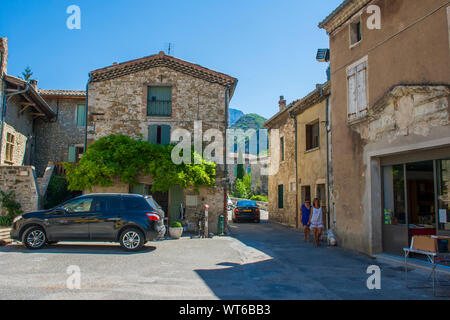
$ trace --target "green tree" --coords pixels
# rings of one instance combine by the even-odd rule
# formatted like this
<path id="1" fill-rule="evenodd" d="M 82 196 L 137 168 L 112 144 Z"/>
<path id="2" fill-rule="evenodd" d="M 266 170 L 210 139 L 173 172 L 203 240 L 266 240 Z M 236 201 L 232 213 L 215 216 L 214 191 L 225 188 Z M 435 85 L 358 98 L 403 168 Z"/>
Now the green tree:
<path id="1" fill-rule="evenodd" d="M 177 165 L 172 162 L 171 153 L 175 145 L 155 145 L 147 141 L 133 139 L 123 135 L 111 135 L 102 138 L 90 145 L 78 164 L 66 163 L 64 165 L 68 182 L 68 189 L 73 191 L 90 189 L 95 185 L 106 187 L 113 185 L 113 178 L 118 177 L 123 183 L 137 184 L 137 176 L 142 175 L 151 175 L 153 179 L 152 192 L 165 192 L 176 185 L 186 188 L 192 187 L 196 189 L 202 186 L 215 187 L 215 163 L 206 161 L 193 151 L 191 153 L 191 164 L 183 164 Z M 195 164 L 194 159 L 198 160 L 199 164 Z"/>
<path id="2" fill-rule="evenodd" d="M 246 199 L 248 198 L 248 194 L 244 183 L 242 179 L 237 179 L 235 180 L 234 189 L 234 197 L 240 198 L 242 199 Z"/>
<path id="3" fill-rule="evenodd" d="M 28 65 L 22 73 L 22 74 L 21 78 L 26 81 L 29 82 L 31 79 L 31 75 L 32 77 L 33 73 L 30 67 Z"/>

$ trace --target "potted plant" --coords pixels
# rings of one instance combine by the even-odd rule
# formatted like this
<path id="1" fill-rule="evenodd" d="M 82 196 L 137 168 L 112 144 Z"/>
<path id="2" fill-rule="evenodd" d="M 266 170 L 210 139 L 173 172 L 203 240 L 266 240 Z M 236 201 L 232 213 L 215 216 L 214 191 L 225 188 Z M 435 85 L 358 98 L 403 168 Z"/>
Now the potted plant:
<path id="1" fill-rule="evenodd" d="M 169 228 L 169 233 L 171 237 L 172 238 L 177 239 L 181 238 L 183 231 L 183 227 L 181 223 L 176 221 L 174 222 L 172 222 Z"/>

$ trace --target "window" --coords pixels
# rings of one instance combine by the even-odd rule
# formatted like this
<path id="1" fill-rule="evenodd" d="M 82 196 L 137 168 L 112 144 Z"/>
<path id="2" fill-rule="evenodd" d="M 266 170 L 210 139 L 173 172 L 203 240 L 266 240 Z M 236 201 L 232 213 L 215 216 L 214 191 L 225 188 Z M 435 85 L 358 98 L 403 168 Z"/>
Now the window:
<path id="1" fill-rule="evenodd" d="M 150 125 L 148 129 L 148 139 L 151 143 L 161 145 L 165 145 L 170 144 L 170 132 L 171 130 L 170 125 Z"/>
<path id="2" fill-rule="evenodd" d="M 148 87 L 147 94 L 147 116 L 172 116 L 172 87 Z"/>
<path id="3" fill-rule="evenodd" d="M 135 210 L 142 211 L 140 210 L 146 211 L 144 210 L 149 210 L 149 205 L 145 200 L 145 199 L 138 197 L 125 197 L 124 200 L 124 205 L 126 210 Z"/>
<path id="4" fill-rule="evenodd" d="M 360 18 L 359 19 L 355 21 L 350 24 L 350 39 L 351 45 L 354 45 L 358 43 L 362 40 L 362 26 Z"/>
<path id="5" fill-rule="evenodd" d="M 91 206 L 93 199 L 94 198 L 80 198 L 82 199 L 77 199 L 69 202 L 65 204 L 62 206 L 67 212 L 71 213 L 88 212 L 91 210 Z"/>
<path id="6" fill-rule="evenodd" d="M 284 141 L 284 137 L 280 138 L 280 149 L 281 157 L 281 161 L 284 161 L 285 159 L 285 150 Z"/>
<path id="7" fill-rule="evenodd" d="M 301 189 L 302 203 L 305 203 L 306 200 L 312 201 L 311 196 L 311 187 L 309 186 L 302 186 Z"/>
<path id="8" fill-rule="evenodd" d="M 319 121 L 315 121 L 317 122 L 307 125 L 306 126 L 306 151 L 318 148 L 319 146 Z"/>
<path id="9" fill-rule="evenodd" d="M 284 209 L 284 187 L 283 185 L 279 185 L 278 188 L 278 208 L 282 209 L 283 207 Z"/>
<path id="10" fill-rule="evenodd" d="M 363 116 L 367 113 L 367 97 L 366 84 L 367 62 L 365 61 L 355 66 L 352 66 L 347 69 L 348 89 L 348 116 L 349 120 L 353 120 L 359 118 Z"/>
<path id="11" fill-rule="evenodd" d="M 76 125 L 80 127 L 82 127 L 86 126 L 86 106 L 84 105 L 78 105 L 76 111 Z"/>
<path id="12" fill-rule="evenodd" d="M 14 150 L 15 136 L 10 133 L 7 133 L 6 146 L 6 153 L 5 162 L 13 163 L 14 159 Z"/>
<path id="13" fill-rule="evenodd" d="M 96 199 L 94 211 L 98 212 L 102 212 L 120 210 L 121 208 L 121 199 L 118 197 L 100 197 Z"/>

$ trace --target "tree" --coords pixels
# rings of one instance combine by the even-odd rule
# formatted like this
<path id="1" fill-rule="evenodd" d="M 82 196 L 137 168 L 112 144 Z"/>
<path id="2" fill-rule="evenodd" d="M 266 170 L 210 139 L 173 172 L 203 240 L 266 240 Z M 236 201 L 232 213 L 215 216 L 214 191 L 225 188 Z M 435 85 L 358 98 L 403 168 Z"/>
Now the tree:
<path id="1" fill-rule="evenodd" d="M 191 164 L 174 164 L 171 158 L 171 153 L 175 145 L 155 145 L 147 141 L 133 139 L 123 135 L 111 135 L 102 138 L 90 145 L 78 164 L 70 163 L 65 163 L 66 174 L 69 184 L 68 188 L 72 191 L 90 189 L 96 185 L 104 187 L 113 185 L 113 178 L 119 177 L 122 182 L 130 184 L 137 184 L 137 176 L 142 175 L 151 175 L 153 179 L 152 192 L 166 192 L 172 187 L 178 185 L 184 188 L 192 187 L 197 190 L 200 186 L 215 187 L 215 163 L 203 160 L 199 155 L 192 151 Z M 195 165 L 194 158 L 200 161 Z"/>
<path id="2" fill-rule="evenodd" d="M 32 77 L 33 73 L 30 67 L 28 65 L 22 73 L 22 74 L 21 78 L 26 81 L 29 82 L 31 79 L 31 75 Z"/>

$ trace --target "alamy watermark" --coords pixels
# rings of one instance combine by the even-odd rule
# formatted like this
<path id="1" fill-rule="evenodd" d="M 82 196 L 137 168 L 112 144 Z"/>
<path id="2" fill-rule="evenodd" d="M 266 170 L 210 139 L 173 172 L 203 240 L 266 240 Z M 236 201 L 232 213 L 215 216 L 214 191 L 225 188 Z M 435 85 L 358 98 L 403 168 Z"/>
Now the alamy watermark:
<path id="1" fill-rule="evenodd" d="M 81 289 L 81 270 L 79 266 L 75 265 L 71 265 L 67 267 L 66 272 L 69 276 L 66 281 L 66 285 L 69 290 Z"/>
<path id="2" fill-rule="evenodd" d="M 379 266 L 375 265 L 372 265 L 367 268 L 366 273 L 370 275 L 366 281 L 366 285 L 369 290 L 381 290 L 381 270 Z"/>
<path id="3" fill-rule="evenodd" d="M 79 6 L 75 5 L 71 5 L 67 7 L 66 12 L 69 16 L 66 21 L 66 25 L 69 30 L 73 30 L 75 29 L 80 30 L 81 28 L 81 10 Z"/>

